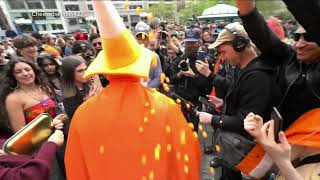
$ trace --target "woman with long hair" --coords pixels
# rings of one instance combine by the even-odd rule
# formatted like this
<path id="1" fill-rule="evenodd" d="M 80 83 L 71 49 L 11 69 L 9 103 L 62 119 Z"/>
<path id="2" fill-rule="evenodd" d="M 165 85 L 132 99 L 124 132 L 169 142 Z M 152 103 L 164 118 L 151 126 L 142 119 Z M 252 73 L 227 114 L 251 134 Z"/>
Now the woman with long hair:
<path id="1" fill-rule="evenodd" d="M 85 100 L 91 96 L 95 95 L 102 90 L 101 88 L 91 85 L 90 81 L 84 79 L 83 76 L 87 68 L 86 61 L 82 57 L 74 55 L 75 56 L 69 56 L 62 59 L 61 71 L 62 75 L 61 84 L 63 99 L 63 103 L 67 114 L 70 119 L 72 119 L 73 115 L 76 110 Z"/>
<path id="2" fill-rule="evenodd" d="M 40 70 L 34 63 L 27 59 L 22 57 L 20 57 L 15 60 L 10 61 L 7 65 L 7 69 L 5 70 L 3 82 L 4 82 L 0 91 L 1 92 L 0 96 L 1 120 L 14 133 L 18 131 L 27 124 L 40 114 L 45 112 L 50 114 L 53 119 L 53 123 L 57 128 L 62 129 L 62 122 L 67 116 L 63 114 L 56 116 L 56 103 L 52 97 L 51 98 L 52 94 L 43 77 Z"/>
<path id="3" fill-rule="evenodd" d="M 62 101 L 61 82 L 61 76 L 62 76 L 59 70 L 60 68 L 60 63 L 59 65 L 58 60 L 54 59 L 51 55 L 45 55 L 40 55 L 37 59 L 37 63 L 46 76 L 49 82 L 49 84 L 48 84 L 53 94 L 53 95 L 58 103 L 58 106 L 63 113 L 64 110 Z"/>
<path id="4" fill-rule="evenodd" d="M 61 80 L 61 88 L 62 92 L 64 109 L 70 120 L 70 121 L 66 122 L 64 126 L 63 131 L 65 135 L 65 145 L 67 142 L 68 134 L 70 123 L 74 113 L 79 106 L 87 99 L 91 96 L 95 95 L 101 91 L 101 87 L 95 87 L 91 85 L 90 81 L 84 79 L 83 76 L 87 68 L 86 61 L 82 57 L 75 55 L 71 56 L 68 56 L 62 59 L 61 71 L 62 75 Z M 64 168 L 64 156 L 65 146 L 62 147 L 64 148 L 58 151 L 58 158 L 59 166 Z"/>

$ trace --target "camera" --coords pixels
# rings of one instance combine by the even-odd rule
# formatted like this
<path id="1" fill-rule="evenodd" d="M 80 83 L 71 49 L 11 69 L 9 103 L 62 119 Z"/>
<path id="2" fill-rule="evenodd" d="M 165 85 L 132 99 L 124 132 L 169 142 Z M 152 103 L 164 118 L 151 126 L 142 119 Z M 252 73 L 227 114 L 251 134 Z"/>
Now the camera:
<path id="1" fill-rule="evenodd" d="M 94 52 L 90 50 L 87 52 L 79 54 L 83 57 L 84 61 L 85 60 L 90 62 L 93 58 L 94 60 Z"/>
<path id="2" fill-rule="evenodd" d="M 161 36 L 161 39 L 166 39 L 168 35 L 166 28 L 167 22 L 165 21 L 161 21 L 160 24 L 161 30 L 159 32 Z"/>
<path id="3" fill-rule="evenodd" d="M 178 68 L 182 71 L 188 71 L 189 67 L 189 63 L 188 59 L 186 60 L 181 60 L 178 66 Z"/>
<path id="4" fill-rule="evenodd" d="M 168 32 L 164 31 L 159 32 L 161 33 L 161 39 L 166 39 L 167 37 L 167 33 Z"/>

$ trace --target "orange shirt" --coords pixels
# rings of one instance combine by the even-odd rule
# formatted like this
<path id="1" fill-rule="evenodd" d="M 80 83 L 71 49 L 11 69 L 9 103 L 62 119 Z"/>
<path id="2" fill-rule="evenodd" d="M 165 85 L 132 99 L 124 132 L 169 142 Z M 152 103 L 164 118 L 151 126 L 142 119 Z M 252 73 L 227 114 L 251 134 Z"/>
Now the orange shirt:
<path id="1" fill-rule="evenodd" d="M 188 125 L 177 104 L 172 100 L 154 90 L 142 86 L 138 80 L 119 79 L 113 81 L 97 96 L 90 98 L 79 107 L 75 114 L 70 127 L 65 160 L 67 177 L 71 180 L 137 180 L 148 179 L 171 180 L 196 180 L 200 179 L 200 149 L 197 137 Z"/>

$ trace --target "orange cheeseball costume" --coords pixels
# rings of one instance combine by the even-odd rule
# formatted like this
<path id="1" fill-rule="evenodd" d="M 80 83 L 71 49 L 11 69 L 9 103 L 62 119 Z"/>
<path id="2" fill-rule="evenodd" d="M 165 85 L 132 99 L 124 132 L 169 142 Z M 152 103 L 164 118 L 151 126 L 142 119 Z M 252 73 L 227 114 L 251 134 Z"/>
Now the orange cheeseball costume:
<path id="1" fill-rule="evenodd" d="M 78 108 L 72 120 L 67 144 L 65 161 L 68 180 L 149 180 L 153 179 L 164 180 L 200 180 L 200 149 L 197 136 L 188 125 L 177 104 L 173 101 L 155 90 L 142 86 L 139 79 L 148 77 L 151 62 L 156 62 L 156 57 L 154 53 L 139 45 L 125 27 L 118 13 L 110 1 L 93 1 L 93 4 L 101 34 L 103 50 L 91 64 L 85 74 L 85 78 L 98 74 L 108 74 L 110 84 L 98 95 L 90 98 Z"/>

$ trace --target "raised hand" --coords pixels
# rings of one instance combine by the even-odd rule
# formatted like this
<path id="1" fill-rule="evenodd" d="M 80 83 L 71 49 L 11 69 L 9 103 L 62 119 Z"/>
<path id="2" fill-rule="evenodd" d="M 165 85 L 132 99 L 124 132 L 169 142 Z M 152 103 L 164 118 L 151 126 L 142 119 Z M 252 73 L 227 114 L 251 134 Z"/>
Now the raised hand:
<path id="1" fill-rule="evenodd" d="M 211 72 L 209 68 L 209 64 L 207 60 L 204 61 L 206 62 L 200 61 L 202 60 L 197 60 L 196 63 L 196 68 L 199 72 L 201 74 L 206 77 L 207 77 L 209 76 Z"/>
<path id="2" fill-rule="evenodd" d="M 255 113 L 250 112 L 246 117 L 244 120 L 244 129 L 252 136 L 258 140 L 260 138 L 262 134 L 261 129 L 263 125 L 263 119 L 258 115 L 253 114 Z"/>
<path id="3" fill-rule="evenodd" d="M 256 1 L 254 0 L 235 0 L 236 3 L 239 9 L 240 16 L 241 15 L 246 15 L 253 11 L 254 10 L 256 5 Z"/>
<path id="4" fill-rule="evenodd" d="M 222 107 L 224 103 L 223 100 L 224 99 L 217 98 L 219 97 L 207 95 L 208 99 L 208 101 L 214 104 L 216 108 L 218 108 Z"/>

